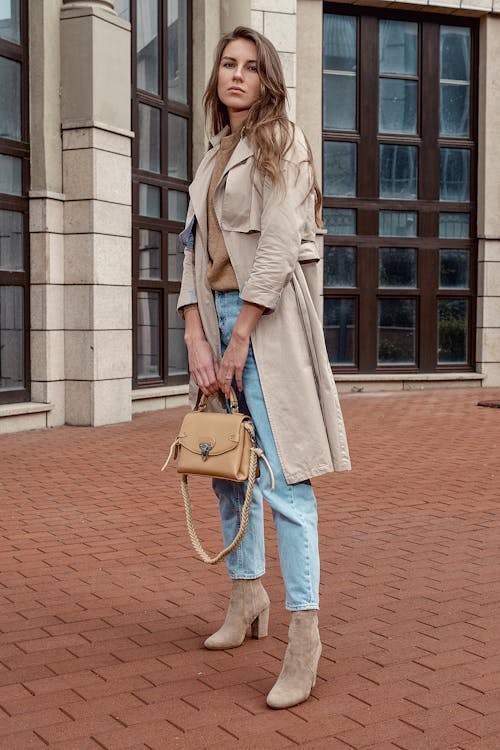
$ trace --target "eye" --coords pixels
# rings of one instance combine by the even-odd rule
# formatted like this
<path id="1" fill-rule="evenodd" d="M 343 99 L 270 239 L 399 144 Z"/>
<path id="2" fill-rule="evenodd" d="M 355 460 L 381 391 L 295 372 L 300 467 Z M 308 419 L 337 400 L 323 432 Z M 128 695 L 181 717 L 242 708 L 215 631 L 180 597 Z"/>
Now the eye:
<path id="1" fill-rule="evenodd" d="M 223 67 L 228 68 L 234 67 L 234 63 L 227 61 L 222 64 Z"/>
<path id="2" fill-rule="evenodd" d="M 257 67 L 252 65 L 253 66 L 248 66 L 248 69 L 252 72 L 257 72 Z"/>

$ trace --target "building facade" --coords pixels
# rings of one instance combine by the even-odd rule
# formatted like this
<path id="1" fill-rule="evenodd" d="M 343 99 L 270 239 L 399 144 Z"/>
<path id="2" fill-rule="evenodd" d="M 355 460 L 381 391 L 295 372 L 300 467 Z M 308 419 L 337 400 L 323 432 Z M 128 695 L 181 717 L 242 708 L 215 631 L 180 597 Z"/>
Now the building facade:
<path id="1" fill-rule="evenodd" d="M 331 362 L 340 391 L 500 384 L 500 143 L 497 135 L 500 117 L 500 0 L 472 0 L 323 2 L 316 0 L 9 0 L 0 0 L 0 433 L 66 424 L 95 426 L 129 420 L 134 412 L 186 404 L 188 375 L 182 323 L 175 311 L 182 263 L 176 240 L 186 213 L 189 181 L 207 146 L 201 99 L 219 37 L 239 24 L 251 25 L 271 39 L 280 53 L 288 87 L 290 116 L 305 130 L 311 144 L 324 194 L 324 229 L 317 234 L 323 253 L 323 286 L 317 290 Z"/>

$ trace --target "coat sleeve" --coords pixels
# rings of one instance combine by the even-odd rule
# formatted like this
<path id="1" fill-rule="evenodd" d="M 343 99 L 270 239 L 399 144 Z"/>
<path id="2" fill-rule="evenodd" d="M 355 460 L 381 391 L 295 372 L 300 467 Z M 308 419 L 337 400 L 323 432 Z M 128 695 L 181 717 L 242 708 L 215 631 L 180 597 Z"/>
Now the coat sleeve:
<path id="1" fill-rule="evenodd" d="M 303 228 L 307 222 L 311 203 L 306 199 L 311 185 L 311 168 L 309 163 L 299 156 L 284 161 L 282 170 L 285 185 L 272 184 L 267 177 L 264 181 L 260 238 L 251 272 L 240 294 L 241 298 L 245 301 L 264 306 L 270 313 L 276 308 L 283 290 L 290 280 L 299 258 Z M 295 148 L 294 156 L 298 153 Z"/>
<path id="2" fill-rule="evenodd" d="M 179 251 L 184 253 L 183 269 L 180 292 L 178 300 L 177 309 L 181 317 L 183 317 L 183 308 L 189 305 L 197 304 L 197 300 L 195 286 L 194 261 L 194 243 L 196 224 L 194 213 L 190 203 L 188 211 L 185 229 L 181 233 L 178 238 L 179 244 Z"/>

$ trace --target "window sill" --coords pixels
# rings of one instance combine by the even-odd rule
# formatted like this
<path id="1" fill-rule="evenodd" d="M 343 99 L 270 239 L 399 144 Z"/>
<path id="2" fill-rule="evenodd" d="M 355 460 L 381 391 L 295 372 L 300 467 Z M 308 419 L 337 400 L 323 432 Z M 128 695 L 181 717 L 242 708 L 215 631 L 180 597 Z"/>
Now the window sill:
<path id="1" fill-rule="evenodd" d="M 48 415 L 54 407 L 51 403 L 23 402 L 18 402 L 0 405 L 0 435 L 4 435 L 17 432 L 39 429 L 44 429 L 48 427 Z"/>
<path id="2" fill-rule="evenodd" d="M 53 406 L 49 403 L 27 402 L 19 402 L 21 403 L 0 404 L 0 418 L 28 414 L 46 413 L 52 410 Z"/>
<path id="3" fill-rule="evenodd" d="M 183 385 L 167 386 L 162 386 L 136 389 L 132 391 L 132 401 L 158 397 L 164 397 L 188 394 L 189 390 L 188 384 L 181 384 Z"/>
<path id="4" fill-rule="evenodd" d="M 169 408 L 188 405 L 188 399 L 189 387 L 187 383 L 182 385 L 153 387 L 149 388 L 143 388 L 132 391 L 132 410 L 133 414 L 149 411 L 154 411 Z"/>
<path id="5" fill-rule="evenodd" d="M 481 387 L 485 377 L 483 373 L 467 372 L 444 372 L 442 373 L 388 373 L 372 374 L 334 373 L 334 377 L 339 393 L 352 393 L 405 390 L 422 390 L 428 388 Z"/>

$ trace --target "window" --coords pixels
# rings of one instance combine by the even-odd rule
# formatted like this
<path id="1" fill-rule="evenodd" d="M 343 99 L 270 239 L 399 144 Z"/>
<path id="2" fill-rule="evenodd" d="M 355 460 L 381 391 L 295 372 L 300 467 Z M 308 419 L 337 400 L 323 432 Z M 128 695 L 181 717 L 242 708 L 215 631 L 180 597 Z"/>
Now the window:
<path id="1" fill-rule="evenodd" d="M 187 382 L 188 366 L 184 339 L 183 322 L 175 312 L 180 286 L 183 256 L 177 249 L 177 235 L 182 230 L 187 210 L 188 196 L 187 192 L 191 174 L 190 38 L 190 3 L 186 0 L 121 0 L 114 5 L 122 18 L 130 18 L 132 26 L 133 68 L 133 127 L 135 134 L 133 149 L 133 238 L 134 388 Z"/>
<path id="2" fill-rule="evenodd" d="M 27 4 L 20 0 L 0 3 L 0 403 L 29 400 L 29 283 L 28 204 L 27 195 L 29 180 L 28 104 L 27 31 Z"/>
<path id="3" fill-rule="evenodd" d="M 477 258 L 475 223 L 477 23 L 473 20 L 374 10 L 354 11 L 352 7 L 326 3 L 323 31 L 323 178 L 325 237 L 324 287 L 325 305 L 324 326 L 330 360 L 336 371 L 365 372 L 466 370 L 474 367 L 475 269 Z"/>

